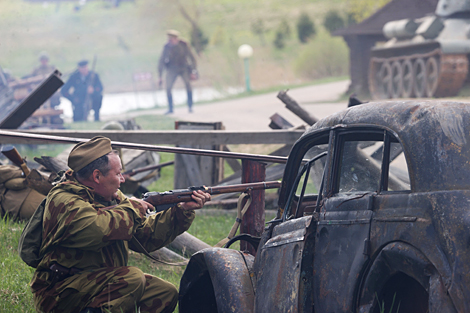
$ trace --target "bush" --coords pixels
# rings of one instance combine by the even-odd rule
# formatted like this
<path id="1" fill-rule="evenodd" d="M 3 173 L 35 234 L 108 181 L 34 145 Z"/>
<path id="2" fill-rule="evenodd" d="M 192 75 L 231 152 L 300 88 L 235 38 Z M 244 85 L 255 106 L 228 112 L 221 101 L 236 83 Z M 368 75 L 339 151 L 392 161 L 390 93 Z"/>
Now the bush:
<path id="1" fill-rule="evenodd" d="M 265 39 L 264 34 L 265 34 L 267 30 L 262 19 L 258 18 L 258 19 L 251 23 L 251 29 L 252 33 L 258 36 L 262 45 L 264 46 L 265 44 Z"/>
<path id="2" fill-rule="evenodd" d="M 207 37 L 204 34 L 200 27 L 196 26 L 194 26 L 191 31 L 191 44 L 199 55 L 206 47 L 209 41 Z"/>
<path id="3" fill-rule="evenodd" d="M 283 32 L 279 30 L 276 31 L 275 39 L 273 43 L 275 47 L 276 48 L 280 50 L 284 48 L 285 46 L 284 38 L 285 36 Z"/>
<path id="4" fill-rule="evenodd" d="M 226 40 L 226 36 L 225 29 L 218 25 L 212 36 L 210 41 L 211 45 L 215 46 L 219 46 L 223 45 Z"/>
<path id="5" fill-rule="evenodd" d="M 349 59 L 348 49 L 342 38 L 336 37 L 332 37 L 325 32 L 321 32 L 316 38 L 309 43 L 294 62 L 294 69 L 297 74 L 308 79 L 315 79 L 327 77 L 333 77 L 345 75 L 348 73 L 349 67 Z"/>
<path id="6" fill-rule="evenodd" d="M 289 25 L 289 24 L 286 19 L 283 19 L 278 27 L 278 31 L 282 33 L 283 34 L 285 38 L 290 38 L 291 34 L 291 29 Z"/>
<path id="7" fill-rule="evenodd" d="M 276 30 L 275 39 L 273 43 L 276 48 L 279 49 L 283 49 L 285 46 L 285 40 L 290 37 L 291 33 L 290 27 L 288 23 L 285 19 L 283 19 Z"/>
<path id="8" fill-rule="evenodd" d="M 299 17 L 297 24 L 297 31 L 299 40 L 303 43 L 307 42 L 309 38 L 313 37 L 316 33 L 315 26 L 313 22 L 310 18 L 307 13 L 302 13 Z"/>
<path id="9" fill-rule="evenodd" d="M 326 15 L 323 23 L 324 27 L 328 30 L 330 34 L 339 29 L 344 28 L 344 20 L 336 10 L 330 10 Z"/>

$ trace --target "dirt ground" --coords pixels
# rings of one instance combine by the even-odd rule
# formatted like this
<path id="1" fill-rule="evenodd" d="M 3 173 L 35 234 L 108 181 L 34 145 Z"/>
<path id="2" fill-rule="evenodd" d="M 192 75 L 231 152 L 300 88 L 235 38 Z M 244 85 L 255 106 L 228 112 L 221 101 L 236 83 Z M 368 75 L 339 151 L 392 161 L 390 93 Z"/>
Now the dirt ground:
<path id="1" fill-rule="evenodd" d="M 300 118 L 286 108 L 284 104 L 277 98 L 277 92 L 230 100 L 224 100 L 206 104 L 195 104 L 193 113 L 189 113 L 186 106 L 182 106 L 176 107 L 173 116 L 180 120 L 196 122 L 222 122 L 227 130 L 269 130 L 270 118 L 273 114 L 277 113 L 294 126 L 307 125 Z M 346 91 L 350 81 L 343 81 L 323 84 L 292 89 L 288 91 L 288 95 L 298 102 L 301 106 L 313 116 L 319 119 L 346 108 L 347 102 L 337 102 L 339 97 Z M 125 117 L 130 118 L 142 115 L 159 115 L 164 113 L 167 109 L 156 109 L 126 113 Z M 101 117 L 105 120 L 113 120 L 121 117 L 110 115 Z"/>

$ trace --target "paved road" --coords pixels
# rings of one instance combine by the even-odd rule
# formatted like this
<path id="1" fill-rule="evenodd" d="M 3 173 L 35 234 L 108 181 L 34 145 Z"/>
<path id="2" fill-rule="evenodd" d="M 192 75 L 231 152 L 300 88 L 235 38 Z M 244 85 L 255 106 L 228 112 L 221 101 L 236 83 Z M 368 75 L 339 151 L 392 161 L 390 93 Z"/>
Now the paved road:
<path id="1" fill-rule="evenodd" d="M 177 107 L 173 116 L 180 120 L 199 122 L 222 122 L 227 130 L 269 130 L 270 117 L 276 112 L 296 127 L 307 124 L 286 108 L 284 104 L 277 98 L 277 92 L 271 93 L 230 100 L 224 100 L 206 104 L 195 105 L 193 113 L 189 113 L 186 106 Z M 337 99 L 346 91 L 349 84 L 349 80 L 318 85 L 297 88 L 289 90 L 288 94 L 313 116 L 317 118 L 322 118 L 340 110 L 345 109 L 347 105 L 346 102 L 336 103 Z M 134 117 L 139 115 L 162 114 L 167 110 L 164 109 L 151 110 L 126 113 L 126 118 Z M 109 116 L 103 116 L 103 119 L 109 120 L 117 117 Z"/>

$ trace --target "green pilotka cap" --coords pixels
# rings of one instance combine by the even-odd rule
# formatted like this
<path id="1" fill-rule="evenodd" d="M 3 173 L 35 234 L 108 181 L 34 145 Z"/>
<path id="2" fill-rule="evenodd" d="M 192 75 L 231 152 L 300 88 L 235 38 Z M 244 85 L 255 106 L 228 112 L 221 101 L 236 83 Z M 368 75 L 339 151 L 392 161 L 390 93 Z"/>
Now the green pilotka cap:
<path id="1" fill-rule="evenodd" d="M 76 172 L 80 170 L 95 160 L 111 152 L 112 150 L 111 141 L 109 138 L 102 136 L 96 136 L 86 142 L 82 142 L 75 145 L 69 155 L 68 160 L 68 166 Z"/>

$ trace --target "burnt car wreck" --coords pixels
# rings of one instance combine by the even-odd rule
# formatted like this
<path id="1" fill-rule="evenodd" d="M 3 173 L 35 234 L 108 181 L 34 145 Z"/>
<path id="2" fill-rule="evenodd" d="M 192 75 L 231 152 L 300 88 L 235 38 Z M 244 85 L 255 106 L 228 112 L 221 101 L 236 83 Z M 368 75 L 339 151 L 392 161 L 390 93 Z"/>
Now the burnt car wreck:
<path id="1" fill-rule="evenodd" d="M 470 254 L 468 248 L 470 233 L 470 108 L 469 104 L 441 101 L 395 101 L 371 103 L 349 108 L 321 120 L 308 129 L 292 148 L 284 174 L 278 202 L 279 207 L 276 219 L 269 222 L 259 241 L 251 241 L 257 248 L 256 256 L 226 248 L 207 248 L 193 255 L 181 280 L 179 310 L 183 312 L 379 312 L 470 312 Z"/>

